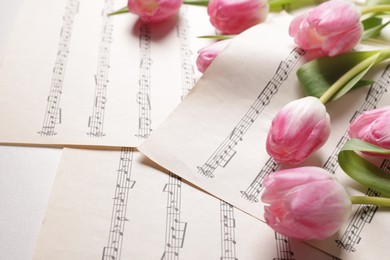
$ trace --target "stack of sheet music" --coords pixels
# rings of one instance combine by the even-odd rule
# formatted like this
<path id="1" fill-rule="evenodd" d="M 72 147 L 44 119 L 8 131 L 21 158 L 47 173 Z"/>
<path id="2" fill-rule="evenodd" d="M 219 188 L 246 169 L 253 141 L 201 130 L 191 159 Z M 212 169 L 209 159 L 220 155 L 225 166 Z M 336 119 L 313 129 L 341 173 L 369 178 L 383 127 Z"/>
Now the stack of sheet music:
<path id="1" fill-rule="evenodd" d="M 377 239 L 378 232 L 390 229 L 389 212 L 374 206 L 355 206 L 352 217 L 339 232 L 327 240 L 304 243 L 277 234 L 264 223 L 261 197 L 263 180 L 266 175 L 283 167 L 265 153 L 265 138 L 273 115 L 287 102 L 303 96 L 294 72 L 306 59 L 305 52 L 295 46 L 287 32 L 290 16 L 286 14 L 271 15 L 265 23 L 254 27 L 236 37 L 201 78 L 195 67 L 196 52 L 211 41 L 197 36 L 215 34 L 204 7 L 184 5 L 175 19 L 159 24 L 145 24 L 130 14 L 106 16 L 111 12 L 125 6 L 127 1 L 103 0 L 99 1 L 85 0 L 25 0 L 0 71 L 0 142 L 4 144 L 21 144 L 64 147 L 61 160 L 34 255 L 34 259 L 287 259 L 383 259 L 387 256 L 386 239 Z M 379 66 L 370 75 L 375 82 L 370 87 L 362 88 L 327 106 L 332 122 L 332 133 L 327 145 L 303 164 L 321 166 L 336 175 L 351 195 L 362 194 L 380 196 L 377 192 L 357 185 L 342 172 L 337 163 L 337 153 L 347 139 L 346 130 L 351 120 L 363 111 L 390 104 L 389 88 L 390 74 L 389 67 Z M 384 160 L 380 165 L 389 171 L 389 160 Z M 363 48 L 375 48 L 379 46 L 359 46 Z"/>

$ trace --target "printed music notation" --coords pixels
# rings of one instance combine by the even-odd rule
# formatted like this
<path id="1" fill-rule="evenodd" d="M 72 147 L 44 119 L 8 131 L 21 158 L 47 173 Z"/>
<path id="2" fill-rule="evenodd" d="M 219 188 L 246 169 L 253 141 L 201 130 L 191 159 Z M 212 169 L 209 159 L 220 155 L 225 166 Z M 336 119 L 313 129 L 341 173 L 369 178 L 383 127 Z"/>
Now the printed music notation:
<path id="1" fill-rule="evenodd" d="M 282 235 L 276 232 L 275 233 L 275 238 L 277 250 L 277 257 L 275 258 L 272 259 L 274 260 L 294 260 L 294 254 L 291 248 L 289 238 Z"/>
<path id="2" fill-rule="evenodd" d="M 381 165 L 381 168 L 385 171 L 390 172 L 390 160 L 387 159 L 383 161 Z"/>
<path id="3" fill-rule="evenodd" d="M 186 95 L 191 90 L 195 83 L 194 68 L 191 57 L 192 57 L 192 53 L 190 44 L 190 40 L 188 32 L 190 27 L 189 22 L 187 18 L 187 13 L 188 11 L 187 6 L 183 6 L 180 10 L 179 15 L 179 21 L 177 27 L 177 35 L 179 39 L 180 49 L 180 55 L 182 71 L 182 100 Z"/>
<path id="4" fill-rule="evenodd" d="M 180 222 L 180 215 L 181 193 L 181 178 L 170 172 L 168 182 L 164 188 L 164 192 L 168 192 L 167 205 L 165 250 L 161 259 L 164 260 L 179 260 L 179 250 L 183 247 L 187 224 L 186 222 Z M 194 70 L 191 59 L 192 53 L 190 47 L 190 43 L 188 34 L 189 28 L 189 23 L 187 17 L 187 7 L 183 6 L 179 12 L 179 21 L 176 27 L 177 33 L 177 37 L 179 38 L 180 50 L 180 55 L 182 70 L 182 94 L 181 99 L 183 99 L 191 89 L 195 83 Z"/>
<path id="5" fill-rule="evenodd" d="M 146 138 L 150 135 L 152 131 L 151 122 L 151 67 L 152 63 L 151 54 L 151 26 L 143 22 L 140 22 L 140 33 L 139 37 L 140 57 L 139 87 L 136 99 L 139 106 L 139 122 L 138 133 L 136 136 L 142 139 Z"/>
<path id="6" fill-rule="evenodd" d="M 361 241 L 361 237 L 360 234 L 364 227 L 365 223 L 370 223 L 377 209 L 378 206 L 360 205 L 356 211 L 346 230 L 340 239 L 335 240 L 337 247 L 341 248 L 347 252 L 355 252 L 356 250 L 355 245 Z M 387 90 L 387 88 L 390 82 L 390 66 L 388 65 L 378 80 L 372 84 L 361 107 L 355 112 L 350 121 L 351 122 L 359 115 L 365 111 L 375 109 L 379 101 Z M 338 167 L 338 154 L 340 150 L 349 138 L 346 131 L 337 144 L 331 155 L 324 164 L 323 168 L 334 174 L 335 174 Z M 380 194 L 370 189 L 369 188 L 365 196 L 378 196 Z"/>
<path id="7" fill-rule="evenodd" d="M 59 254 L 64 259 L 172 259 L 243 259 L 247 260 L 264 259 L 271 259 L 277 254 L 274 246 L 269 246 L 269 240 L 273 243 L 274 232 L 264 224 L 214 197 L 197 190 L 167 171 L 161 172 L 154 168 L 154 163 L 145 161 L 145 157 L 135 150 L 127 149 L 120 151 L 99 151 L 65 148 L 64 156 L 54 183 L 54 188 L 46 214 L 46 221 L 40 233 L 35 259 L 55 259 Z M 114 172 L 120 163 L 119 169 L 126 164 L 132 179 L 137 179 L 134 188 L 126 195 L 121 196 L 121 191 L 113 188 L 124 183 L 125 174 Z M 301 249 L 298 244 L 294 244 L 292 250 L 298 254 L 314 248 L 306 246 Z M 171 247 L 165 247 L 166 242 L 170 242 Z M 173 199 L 182 203 L 170 203 Z M 152 235 L 144 230 L 152 230 Z M 116 212 L 123 209 L 122 214 Z M 122 206 L 127 204 L 127 210 Z M 164 246 L 167 251 L 164 256 Z M 124 220 L 118 223 L 118 219 Z M 179 211 L 173 209 L 175 206 Z"/>
<path id="8" fill-rule="evenodd" d="M 99 47 L 98 61 L 97 72 L 94 76 L 95 80 L 95 84 L 94 103 L 93 107 L 92 114 L 89 118 L 88 122 L 88 126 L 90 129 L 87 134 L 92 137 L 102 137 L 105 135 L 103 131 L 105 108 L 107 100 L 106 96 L 107 86 L 109 81 L 108 79 L 110 48 L 112 40 L 112 35 L 113 29 L 112 18 L 107 15 L 113 11 L 113 0 L 105 0 L 105 6 L 102 12 L 102 29 L 100 42 Z"/>
<path id="9" fill-rule="evenodd" d="M 66 64 L 69 52 L 74 21 L 79 8 L 79 0 L 67 0 L 65 8 L 65 13 L 63 16 L 63 23 L 61 29 L 60 36 L 55 64 L 53 70 L 50 89 L 49 94 L 47 100 L 47 104 L 43 124 L 41 130 L 37 133 L 43 136 L 51 136 L 56 135 L 55 128 L 56 124 L 61 124 L 61 114 L 60 101 L 61 97 L 64 78 L 66 68 Z"/>
<path id="10" fill-rule="evenodd" d="M 235 229 L 236 225 L 234 215 L 234 207 L 224 201 L 220 200 L 220 210 L 221 232 L 221 260 L 239 260 L 236 256 L 236 250 Z"/>
<path id="11" fill-rule="evenodd" d="M 242 197 L 243 198 L 251 202 L 257 203 L 259 200 L 259 196 L 263 188 L 262 182 L 267 175 L 271 173 L 276 171 L 279 168 L 280 164 L 275 161 L 272 157 L 270 157 L 265 164 L 258 175 L 256 177 L 245 191 L 241 191 Z"/>
<path id="12" fill-rule="evenodd" d="M 378 80 L 370 86 L 369 90 L 367 94 L 364 102 L 358 110 L 354 114 L 350 121 L 351 122 L 359 115 L 366 111 L 370 110 L 375 109 L 379 101 L 387 90 L 388 86 L 390 82 L 390 66 L 388 65 Z M 333 152 L 324 165 L 323 168 L 334 174 L 335 174 L 336 170 L 338 167 L 338 159 L 337 159 L 339 151 L 348 140 L 348 133 L 346 132 L 341 138 Z"/>
<path id="13" fill-rule="evenodd" d="M 342 249 L 348 252 L 356 252 L 355 245 L 360 243 L 362 238 L 361 233 L 366 223 L 370 224 L 379 206 L 371 205 L 360 205 L 354 214 L 352 219 L 348 225 L 342 236 L 340 240 L 335 240 L 337 247 Z M 366 191 L 366 196 L 380 196 L 380 193 L 376 191 L 369 188 L 367 192 Z"/>
<path id="14" fill-rule="evenodd" d="M 209 178 L 213 178 L 214 176 L 213 172 L 219 167 L 225 167 L 236 153 L 234 148 L 239 142 L 243 140 L 243 137 L 258 117 L 261 112 L 270 102 L 272 98 L 278 91 L 283 82 L 287 80 L 289 74 L 293 69 L 298 60 L 304 55 L 304 51 L 298 48 L 294 48 L 285 61 L 281 61 L 275 73 L 246 113 L 233 129 L 230 133 L 209 158 L 203 166 L 197 166 L 198 172 L 203 176 Z"/>
<path id="15" fill-rule="evenodd" d="M 179 260 L 179 252 L 180 248 L 183 248 L 184 242 L 187 226 L 187 222 L 181 222 L 180 213 L 181 215 L 181 178 L 177 176 L 172 173 L 169 173 L 169 178 L 168 182 L 164 187 L 163 191 L 167 193 L 167 210 L 166 223 L 165 246 L 165 250 L 162 256 L 161 260 Z"/>
<path id="16" fill-rule="evenodd" d="M 387 88 L 390 82 L 390 66 L 387 66 L 384 71 L 380 77 L 376 82 L 372 84 L 368 92 L 364 102 L 361 107 L 357 110 L 353 116 L 350 121 L 351 122 L 359 115 L 365 111 L 371 110 L 376 108 L 376 106 L 383 95 L 387 90 Z M 334 174 L 338 166 L 338 162 L 337 157 L 340 150 L 343 146 L 348 140 L 348 133 L 345 133 L 341 138 L 333 152 L 324 165 L 323 168 Z"/>
<path id="17" fill-rule="evenodd" d="M 347 227 L 342 236 L 341 239 L 335 240 L 337 247 L 341 248 L 348 252 L 356 252 L 355 245 L 359 244 L 362 238 L 361 234 L 365 224 L 370 224 L 379 206 L 373 205 L 360 205 L 356 211 Z M 390 160 L 386 159 L 382 163 L 380 167 L 384 170 L 390 173 Z M 373 196 L 377 197 L 380 196 L 380 192 L 374 190 L 369 187 L 365 195 L 368 196 Z"/>
<path id="18" fill-rule="evenodd" d="M 133 148 L 122 148 L 120 155 L 119 167 L 117 176 L 117 180 L 115 190 L 114 201 L 112 211 L 110 228 L 108 241 L 107 245 L 103 249 L 102 260 L 115 260 L 121 258 L 122 243 L 124 234 L 125 222 L 130 220 L 126 216 L 129 192 L 129 190 L 133 188 L 135 184 L 135 181 L 131 180 L 131 171 L 133 159 Z"/>

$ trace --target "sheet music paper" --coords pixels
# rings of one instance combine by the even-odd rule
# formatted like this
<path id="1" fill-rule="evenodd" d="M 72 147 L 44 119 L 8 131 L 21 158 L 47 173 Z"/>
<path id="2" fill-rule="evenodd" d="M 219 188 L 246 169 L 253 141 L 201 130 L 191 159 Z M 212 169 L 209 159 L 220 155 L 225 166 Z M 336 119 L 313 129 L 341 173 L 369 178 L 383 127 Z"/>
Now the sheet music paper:
<path id="1" fill-rule="evenodd" d="M 127 1 L 102 0 L 98 1 L 86 0 L 37 1 L 25 0 L 0 72 L 0 143 L 59 145 L 136 146 L 154 130 L 181 101 L 184 89 L 188 92 L 199 76 L 195 67 L 196 51 L 211 41 L 196 36 L 212 34 L 214 30 L 208 20 L 205 7 L 183 5 L 178 15 L 165 23 L 150 25 L 142 23 L 137 16 L 129 13 L 107 17 L 107 14 L 126 5 Z"/>
<path id="2" fill-rule="evenodd" d="M 190 94 L 168 119 L 139 147 L 140 151 L 165 168 L 223 200 L 262 220 L 263 216 L 263 205 L 259 199 L 263 188 L 261 182 L 270 173 L 278 169 L 292 166 L 278 164 L 266 154 L 265 145 L 266 135 L 272 119 L 278 110 L 289 101 L 303 97 L 295 75 L 296 69 L 308 58 L 303 51 L 295 47 L 287 32 L 290 19 L 276 16 L 265 23 L 252 28 L 237 37 L 214 62 L 195 86 Z M 376 81 L 372 85 L 352 92 L 335 102 L 326 106 L 331 118 L 332 132 L 327 144 L 301 165 L 321 166 L 336 175 L 351 194 L 378 196 L 377 192 L 364 189 L 344 174 L 337 164 L 337 154 L 343 144 L 347 139 L 346 131 L 352 119 L 364 111 L 390 104 L 390 96 L 388 90 L 390 69 L 383 65 L 370 72 L 369 78 Z M 343 259 L 357 259 L 384 258 L 387 254 L 385 240 L 374 239 L 381 230 L 390 228 L 386 220 L 389 213 L 376 207 L 354 206 L 355 216 L 332 238 L 323 242 L 314 242 L 319 248 Z M 379 46 L 362 46 L 358 48 L 367 49 L 378 48 Z"/>
<path id="3" fill-rule="evenodd" d="M 309 256 L 317 259 L 330 260 L 334 258 L 301 242 L 289 239 L 275 233 L 263 223 L 226 203 L 191 186 L 179 177 L 159 167 L 133 148 L 124 148 L 120 151 L 102 151 L 65 148 L 53 188 L 33 259 L 190 259 L 298 259 L 305 259 Z"/>

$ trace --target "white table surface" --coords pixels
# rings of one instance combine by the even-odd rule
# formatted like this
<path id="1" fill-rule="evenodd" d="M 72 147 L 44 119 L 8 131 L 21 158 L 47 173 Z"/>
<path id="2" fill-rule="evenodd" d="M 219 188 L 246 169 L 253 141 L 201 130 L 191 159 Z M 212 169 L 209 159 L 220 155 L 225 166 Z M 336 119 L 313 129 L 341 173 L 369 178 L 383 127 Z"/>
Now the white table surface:
<path id="1" fill-rule="evenodd" d="M 62 149 L 57 149 L 30 147 L 8 146 L 0 145 L 0 259 L 5 260 L 25 260 L 32 259 L 32 256 L 49 195 L 61 154 Z M 0 64 L 4 56 L 8 37 L 12 32 L 13 25 L 18 13 L 22 0 L 0 0 Z"/>

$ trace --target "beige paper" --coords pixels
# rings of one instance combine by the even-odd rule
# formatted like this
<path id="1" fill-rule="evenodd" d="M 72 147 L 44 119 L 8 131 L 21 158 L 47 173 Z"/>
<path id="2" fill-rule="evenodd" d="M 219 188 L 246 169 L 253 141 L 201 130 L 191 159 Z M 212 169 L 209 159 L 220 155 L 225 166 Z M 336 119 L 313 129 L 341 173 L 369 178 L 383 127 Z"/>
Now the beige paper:
<path id="1" fill-rule="evenodd" d="M 332 257 L 298 241 L 292 241 L 275 233 L 263 223 L 218 199 L 194 188 L 178 177 L 158 167 L 139 152 L 126 148 L 121 151 L 100 151 L 71 149 L 65 148 L 49 202 L 34 255 L 34 259 L 242 259 L 250 260 L 265 259 L 307 259 L 308 255 L 314 259 L 332 259 Z"/>
<path id="2" fill-rule="evenodd" d="M 214 30 L 209 22 L 205 7 L 183 5 L 177 17 L 161 24 L 147 25 L 139 21 L 137 16 L 129 13 L 107 17 L 107 14 L 126 5 L 127 1 L 102 0 L 98 1 L 86 0 L 37 1 L 25 0 L 5 57 L 0 70 L 0 143 L 56 145 L 136 146 L 156 128 L 177 105 L 192 87 L 199 75 L 195 65 L 196 51 L 211 41 L 197 38 L 200 35 L 212 34 Z"/>
<path id="3" fill-rule="evenodd" d="M 278 110 L 289 101 L 303 97 L 295 75 L 296 70 L 308 56 L 294 46 L 293 41 L 288 35 L 289 17 L 275 17 L 265 23 L 252 28 L 237 37 L 217 59 L 198 82 L 188 97 L 162 125 L 139 147 L 140 151 L 162 166 L 219 198 L 258 218 L 263 220 L 263 208 L 260 198 L 263 188 L 261 182 L 270 173 L 280 168 L 292 167 L 288 165 L 281 166 L 268 156 L 265 149 L 266 135 L 272 119 Z M 387 91 L 390 73 L 389 69 L 379 65 L 368 77 L 377 81 L 370 86 L 351 92 L 338 101 L 327 105 L 332 125 L 332 132 L 327 144 L 301 165 L 321 166 L 333 173 L 352 194 L 366 194 L 366 189 L 355 183 L 337 167 L 337 154 L 343 143 L 347 140 L 346 131 L 352 118 L 363 111 L 390 104 L 390 95 Z M 349 223 L 357 218 L 359 225 L 343 227 L 336 236 L 324 242 L 315 243 L 322 249 L 343 259 L 381 259 L 387 255 L 385 240 L 374 239 L 380 230 L 388 230 L 390 226 L 386 221 L 389 213 L 385 210 L 374 210 L 362 209 L 355 205 L 354 212 L 359 212 L 357 217 L 351 216 Z M 361 45 L 359 49 L 370 49 L 379 47 Z M 375 212 L 375 220 L 370 221 Z"/>

